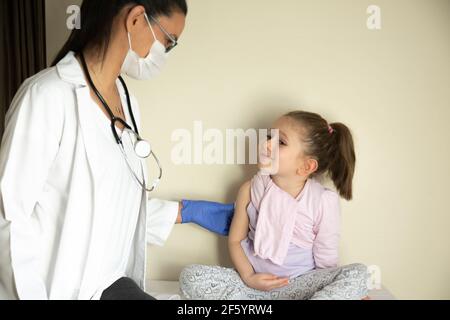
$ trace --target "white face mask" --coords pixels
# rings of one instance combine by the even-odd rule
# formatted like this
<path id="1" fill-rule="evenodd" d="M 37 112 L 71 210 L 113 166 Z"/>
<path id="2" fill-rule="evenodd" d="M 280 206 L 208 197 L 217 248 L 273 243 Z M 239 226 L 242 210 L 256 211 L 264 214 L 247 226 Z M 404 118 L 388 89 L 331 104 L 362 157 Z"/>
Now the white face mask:
<path id="1" fill-rule="evenodd" d="M 162 68 L 165 64 L 167 59 L 167 55 L 165 46 L 157 39 L 146 14 L 144 14 L 154 38 L 154 42 L 152 46 L 148 55 L 144 58 L 140 57 L 136 52 L 132 50 L 131 43 L 131 37 L 128 31 L 129 50 L 125 59 L 122 67 L 121 72 L 132 78 L 139 80 L 148 80 L 155 77 L 160 73 Z"/>

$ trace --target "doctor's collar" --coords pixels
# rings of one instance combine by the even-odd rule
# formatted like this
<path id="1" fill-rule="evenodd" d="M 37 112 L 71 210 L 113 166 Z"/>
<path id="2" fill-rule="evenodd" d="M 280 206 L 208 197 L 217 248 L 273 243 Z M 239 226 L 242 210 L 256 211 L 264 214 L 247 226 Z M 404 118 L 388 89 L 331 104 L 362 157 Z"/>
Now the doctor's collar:
<path id="1" fill-rule="evenodd" d="M 88 88 L 88 84 L 83 71 L 82 67 L 77 59 L 76 60 L 75 52 L 69 51 L 65 57 L 59 62 L 56 65 L 57 72 L 61 79 L 67 82 Z M 125 97 L 125 92 L 122 86 L 118 85 L 120 97 Z M 118 79 L 116 79 L 116 85 L 121 81 Z"/>
<path id="2" fill-rule="evenodd" d="M 61 61 L 56 64 L 56 68 L 59 75 L 63 80 L 67 82 L 84 86 L 87 86 L 87 82 L 84 75 L 82 68 L 75 56 L 75 52 L 69 51 L 65 57 Z"/>

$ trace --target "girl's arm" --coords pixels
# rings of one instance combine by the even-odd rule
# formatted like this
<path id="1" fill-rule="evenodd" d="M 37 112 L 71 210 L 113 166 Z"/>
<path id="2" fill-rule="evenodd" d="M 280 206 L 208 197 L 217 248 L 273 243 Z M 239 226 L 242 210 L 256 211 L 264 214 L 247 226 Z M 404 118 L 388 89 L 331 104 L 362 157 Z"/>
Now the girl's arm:
<path id="1" fill-rule="evenodd" d="M 253 268 L 243 250 L 240 243 L 247 237 L 249 228 L 249 221 L 246 209 L 250 201 L 250 181 L 244 184 L 240 189 L 237 197 L 235 211 L 231 226 L 228 240 L 229 250 L 232 262 L 243 280 L 248 286 L 258 290 L 269 291 L 276 288 L 282 287 L 288 284 L 288 278 L 280 278 L 272 274 L 260 273 L 255 273 Z"/>
<path id="2" fill-rule="evenodd" d="M 246 209 L 250 201 L 250 182 L 248 181 L 242 185 L 238 193 L 235 209 L 235 213 L 231 224 L 228 242 L 229 251 L 233 264 L 243 280 L 254 274 L 253 268 L 245 254 L 241 246 L 240 242 L 247 237 L 249 228 L 249 221 Z"/>
<path id="3" fill-rule="evenodd" d="M 318 216 L 316 218 L 314 230 L 315 230 L 316 236 L 313 245 L 313 254 L 316 267 L 321 269 L 324 268 L 332 268 L 338 266 L 339 260 L 339 249 L 340 227 L 340 211 L 339 198 L 338 194 L 328 189 L 322 196 L 321 205 Z"/>

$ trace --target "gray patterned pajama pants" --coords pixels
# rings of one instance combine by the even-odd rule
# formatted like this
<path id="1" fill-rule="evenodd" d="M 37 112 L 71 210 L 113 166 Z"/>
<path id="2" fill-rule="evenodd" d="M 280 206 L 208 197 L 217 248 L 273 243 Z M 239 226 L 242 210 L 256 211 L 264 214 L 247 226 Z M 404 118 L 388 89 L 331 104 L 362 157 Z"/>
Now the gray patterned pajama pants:
<path id="1" fill-rule="evenodd" d="M 235 269 L 216 266 L 192 265 L 185 268 L 180 275 L 180 287 L 182 292 L 187 299 L 196 300 L 358 300 L 368 295 L 367 282 L 369 276 L 366 265 L 360 264 L 352 264 L 335 268 L 325 269 L 316 269 L 290 280 L 287 286 L 267 292 L 254 289 L 249 287 L 244 283 Z"/>

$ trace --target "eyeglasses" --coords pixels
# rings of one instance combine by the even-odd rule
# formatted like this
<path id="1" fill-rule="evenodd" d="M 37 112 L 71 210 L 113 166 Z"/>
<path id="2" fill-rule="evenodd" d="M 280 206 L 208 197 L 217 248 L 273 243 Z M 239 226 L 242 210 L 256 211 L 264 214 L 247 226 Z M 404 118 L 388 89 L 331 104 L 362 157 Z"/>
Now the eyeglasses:
<path id="1" fill-rule="evenodd" d="M 150 16 L 150 19 L 156 23 L 159 28 L 171 42 L 167 48 L 166 46 L 166 53 L 167 53 L 177 46 L 178 43 L 176 38 L 175 38 L 165 30 L 159 22 L 152 16 Z"/>

